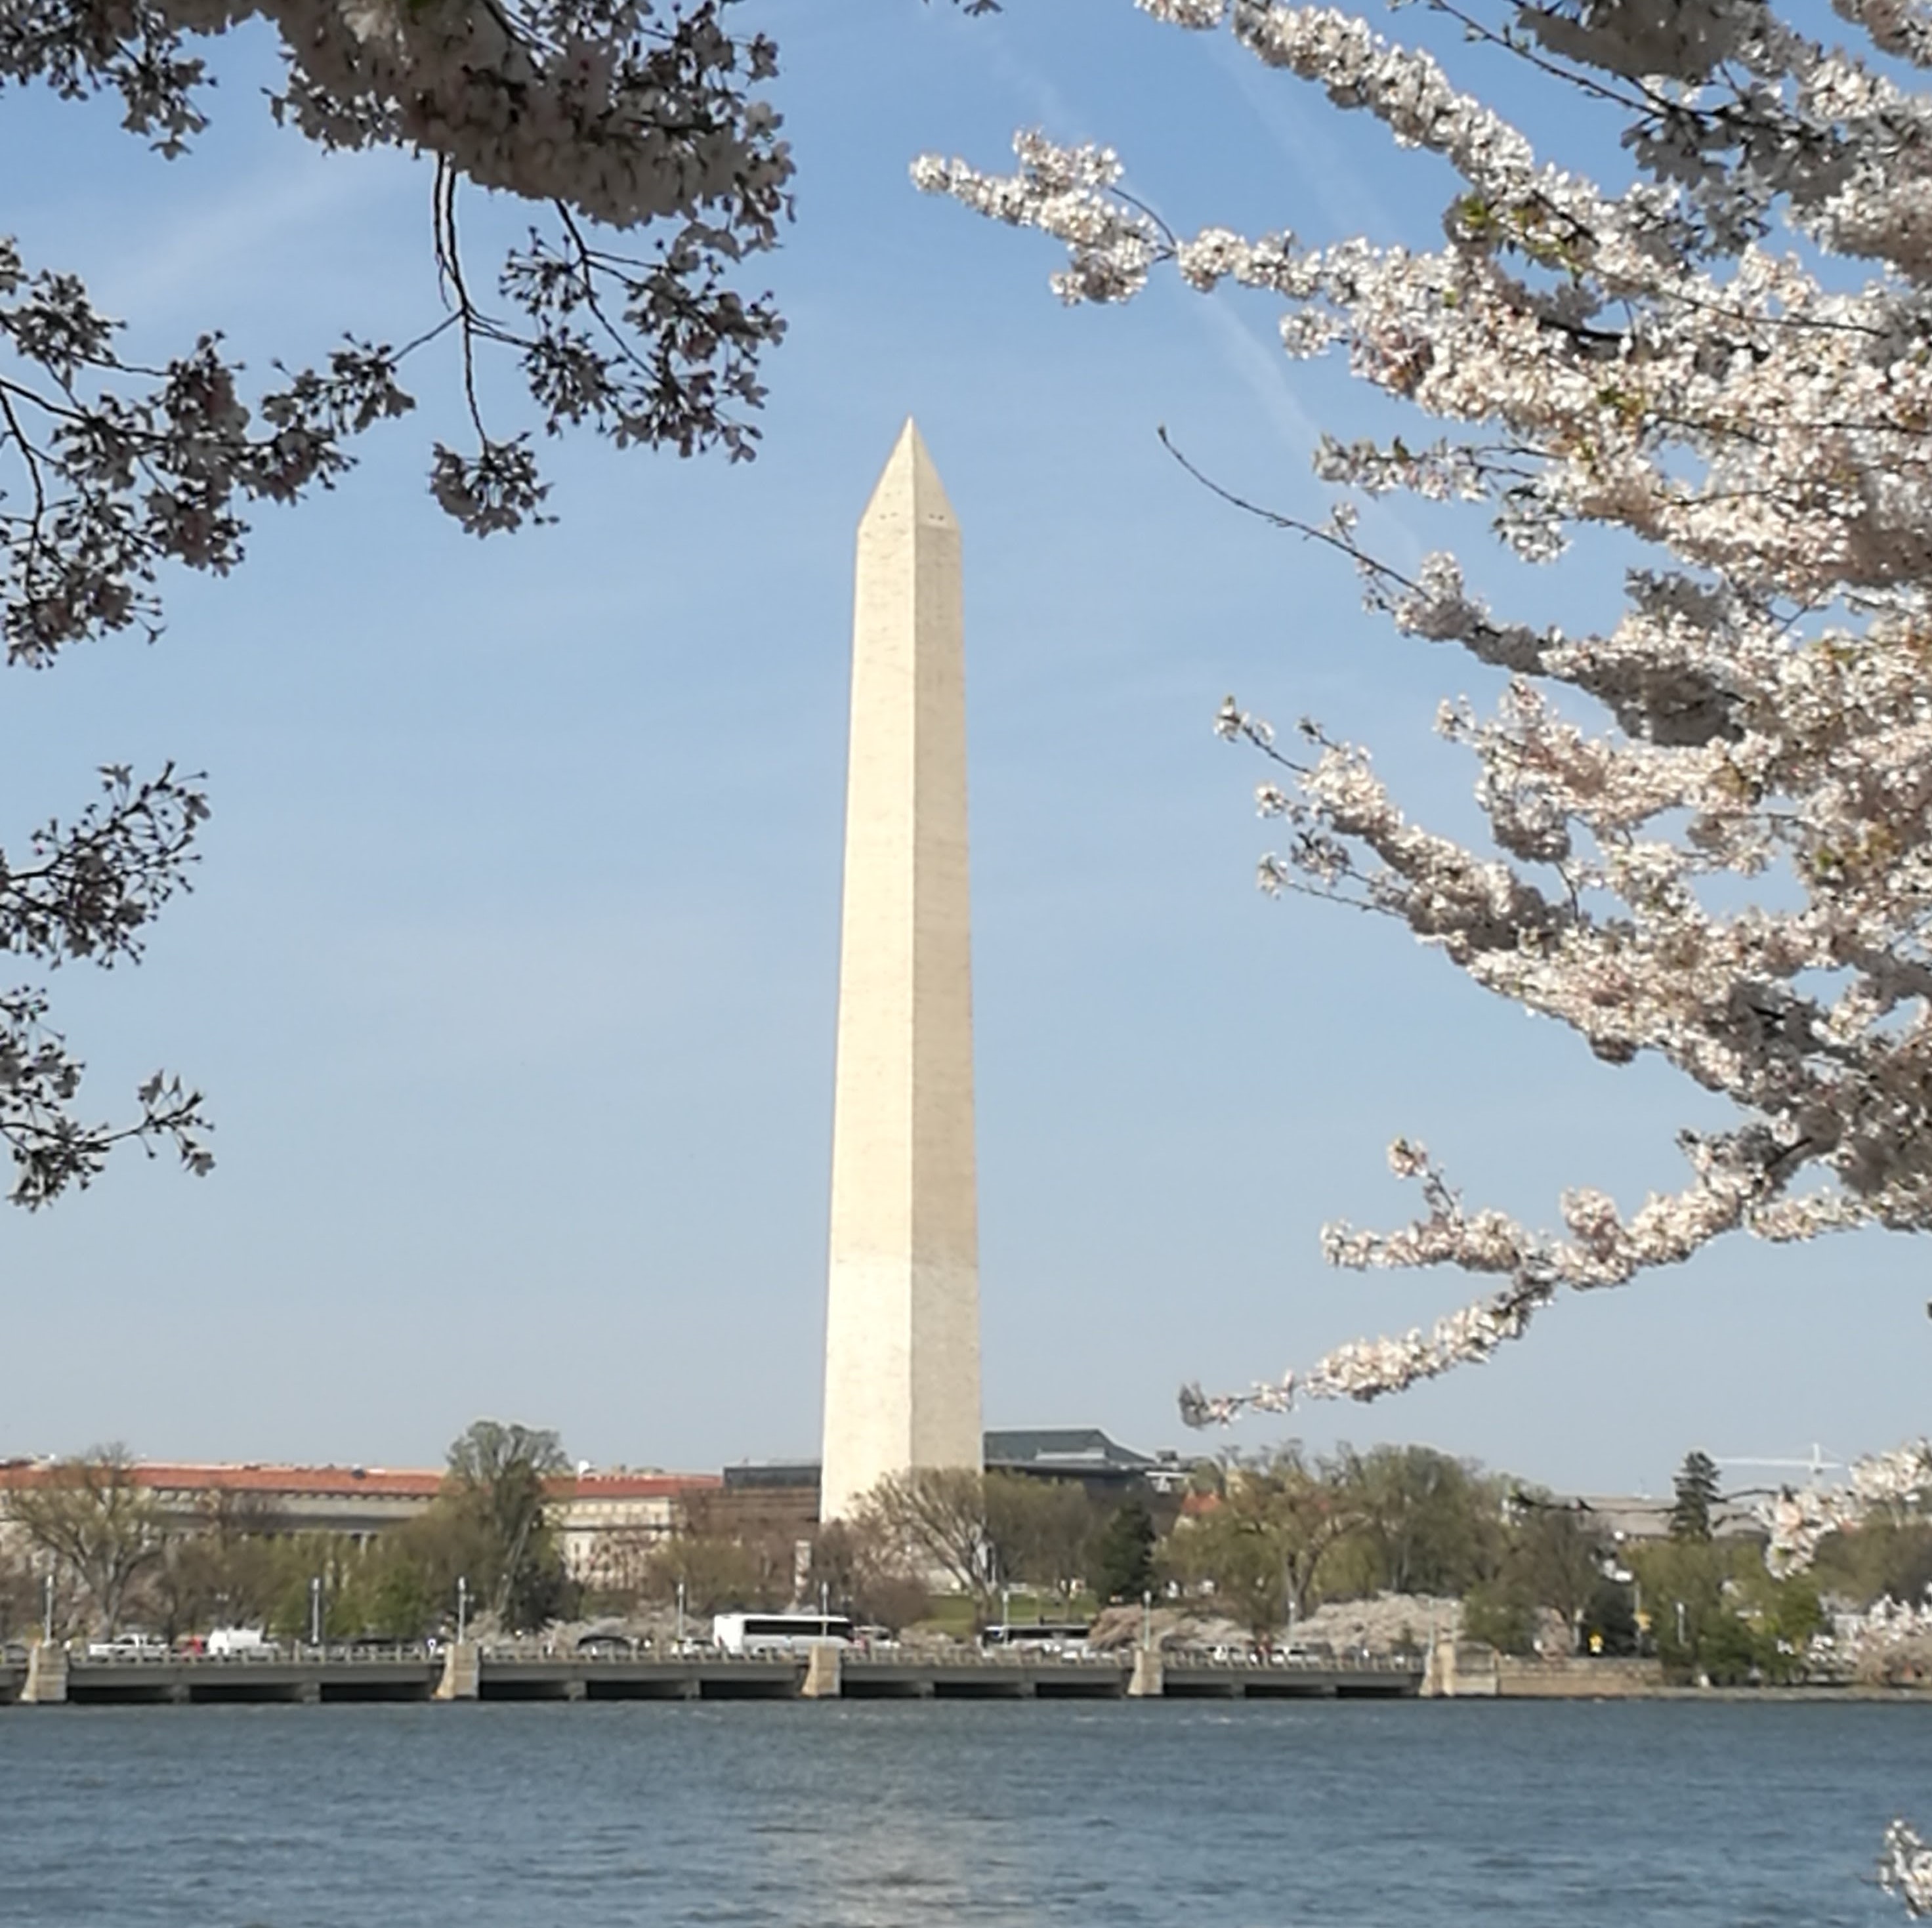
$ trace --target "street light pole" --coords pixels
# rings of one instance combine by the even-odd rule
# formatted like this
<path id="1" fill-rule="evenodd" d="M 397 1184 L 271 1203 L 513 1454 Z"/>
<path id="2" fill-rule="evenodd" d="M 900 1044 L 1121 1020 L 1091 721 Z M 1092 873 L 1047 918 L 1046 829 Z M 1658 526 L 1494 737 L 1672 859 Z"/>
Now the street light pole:
<path id="1" fill-rule="evenodd" d="M 466 1576 L 459 1576 L 458 1585 L 458 1642 L 460 1645 L 464 1640 L 466 1633 L 469 1589 Z"/>
<path id="2" fill-rule="evenodd" d="M 681 1654 L 685 1642 L 686 1634 L 685 1627 L 686 1587 L 685 1580 L 680 1578 L 676 1585 L 676 1637 L 677 1647 Z"/>
<path id="3" fill-rule="evenodd" d="M 50 1567 L 44 1579 L 44 1643 L 50 1646 L 52 1643 L 54 1612 L 55 1571 Z"/>

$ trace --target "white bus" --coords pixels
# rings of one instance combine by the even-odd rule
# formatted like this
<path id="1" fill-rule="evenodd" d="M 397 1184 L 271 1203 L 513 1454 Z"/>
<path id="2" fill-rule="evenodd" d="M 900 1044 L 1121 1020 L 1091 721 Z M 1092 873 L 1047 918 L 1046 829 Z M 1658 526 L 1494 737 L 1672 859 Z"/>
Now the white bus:
<path id="1" fill-rule="evenodd" d="M 724 1652 L 739 1657 L 800 1653 L 814 1642 L 828 1640 L 842 1646 L 852 1644 L 854 1627 L 849 1618 L 837 1615 L 733 1612 L 713 1615 L 713 1645 Z"/>

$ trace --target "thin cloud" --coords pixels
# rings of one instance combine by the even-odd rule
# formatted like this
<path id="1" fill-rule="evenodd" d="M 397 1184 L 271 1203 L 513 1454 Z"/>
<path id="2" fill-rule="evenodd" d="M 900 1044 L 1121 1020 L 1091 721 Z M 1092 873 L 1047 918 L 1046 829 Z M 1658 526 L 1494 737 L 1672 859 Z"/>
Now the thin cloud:
<path id="1" fill-rule="evenodd" d="M 1298 189 L 1310 195 L 1332 228 L 1341 233 L 1389 234 L 1402 226 L 1389 205 L 1365 184 L 1360 168 L 1328 130 L 1332 113 L 1296 111 L 1297 93 L 1305 100 L 1310 85 L 1263 71 L 1252 57 L 1228 37 L 1216 37 L 1214 57 L 1276 148 L 1293 164 Z"/>
<path id="2" fill-rule="evenodd" d="M 371 156 L 322 155 L 292 142 L 281 166 L 253 175 L 245 184 L 198 198 L 143 244 L 134 245 L 100 279 L 111 302 L 144 318 L 166 319 L 190 307 L 205 317 L 211 301 L 256 281 L 262 274 L 262 256 L 280 253 L 302 231 L 319 230 L 353 211 L 390 199 L 399 191 L 400 168 L 394 162 Z"/>

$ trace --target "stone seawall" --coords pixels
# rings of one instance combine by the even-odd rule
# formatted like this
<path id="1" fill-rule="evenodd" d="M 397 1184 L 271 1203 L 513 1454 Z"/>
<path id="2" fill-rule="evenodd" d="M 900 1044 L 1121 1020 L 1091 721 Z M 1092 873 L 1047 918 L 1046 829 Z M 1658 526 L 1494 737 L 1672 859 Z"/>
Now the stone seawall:
<path id="1" fill-rule="evenodd" d="M 1498 1655 L 1495 1662 L 1498 1697 L 1612 1698 L 1654 1694 L 1665 1685 L 1661 1663 L 1656 1659 L 1582 1657 L 1552 1660 L 1528 1660 Z"/>
<path id="2" fill-rule="evenodd" d="M 1553 1699 L 1791 1700 L 1916 1701 L 1932 1705 L 1932 1687 L 1895 1687 L 1847 1681 L 1815 1681 L 1792 1684 L 1717 1687 L 1666 1681 L 1660 1660 L 1652 1658 L 1574 1657 L 1534 1659 L 1500 1654 L 1485 1645 L 1443 1639 L 1432 1649 L 1420 1691 L 1425 1699 Z"/>
<path id="3" fill-rule="evenodd" d="M 1585 1657 L 1532 1659 L 1503 1655 L 1483 1644 L 1444 1639 L 1438 1642 L 1430 1655 L 1422 1693 L 1429 1698 L 1622 1698 L 1658 1694 L 1666 1687 L 1660 1662 L 1656 1659 Z"/>

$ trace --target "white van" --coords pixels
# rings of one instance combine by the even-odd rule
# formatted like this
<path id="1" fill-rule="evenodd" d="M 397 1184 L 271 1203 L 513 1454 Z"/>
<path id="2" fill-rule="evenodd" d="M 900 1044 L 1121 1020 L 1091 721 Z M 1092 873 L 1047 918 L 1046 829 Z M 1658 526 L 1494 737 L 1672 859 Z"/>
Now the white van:
<path id="1" fill-rule="evenodd" d="M 247 1627 L 225 1627 L 212 1629 L 206 1638 L 204 1651 L 209 1657 L 232 1658 L 265 1656 L 273 1650 L 262 1628 Z"/>

